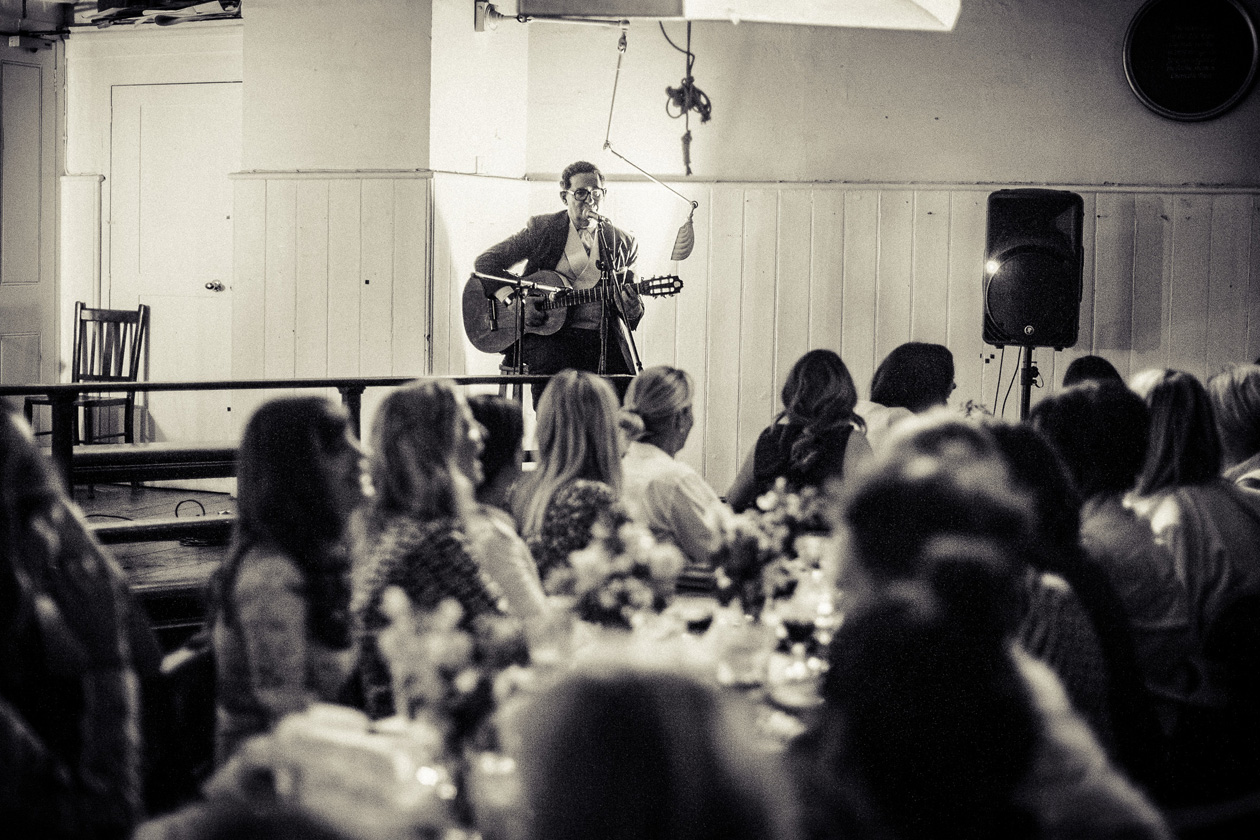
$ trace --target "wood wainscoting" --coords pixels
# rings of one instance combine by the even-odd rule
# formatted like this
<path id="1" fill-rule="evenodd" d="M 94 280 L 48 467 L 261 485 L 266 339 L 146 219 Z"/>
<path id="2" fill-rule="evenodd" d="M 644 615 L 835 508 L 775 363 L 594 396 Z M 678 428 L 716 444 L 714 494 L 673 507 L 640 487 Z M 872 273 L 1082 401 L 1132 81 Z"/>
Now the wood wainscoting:
<path id="1" fill-rule="evenodd" d="M 687 285 L 679 297 L 651 302 L 638 335 L 645 364 L 672 364 L 689 370 L 697 379 L 697 425 L 683 454 L 722 493 L 730 484 L 739 460 L 778 408 L 778 393 L 788 369 L 804 351 L 818 346 L 834 349 L 845 359 L 864 397 L 877 363 L 896 345 L 912 339 L 946 344 L 955 355 L 957 388 L 950 404 L 973 400 L 1017 418 L 1020 384 L 1007 391 L 1019 362 L 1015 347 L 1002 352 L 982 342 L 982 270 L 988 194 L 1000 188 L 825 185 L 672 184 L 701 203 L 694 217 L 696 248 L 686 262 L 668 262 L 678 225 L 686 219 L 688 206 L 652 183 L 613 183 L 603 210 L 641 238 L 640 274 L 678 273 Z M 1078 345 L 1060 352 L 1041 347 L 1033 353 L 1044 387 L 1033 390 L 1033 401 L 1057 388 L 1068 362 L 1093 352 L 1109 358 L 1126 377 L 1148 367 L 1172 367 L 1206 378 L 1229 362 L 1254 360 L 1260 353 L 1260 191 L 1050 187 L 1081 193 L 1085 203 L 1083 291 Z"/>
<path id="2" fill-rule="evenodd" d="M 365 376 L 422 376 L 430 371 L 427 342 L 430 321 L 432 173 L 408 171 L 264 172 L 234 174 L 233 379 Z M 241 427 L 254 407 L 273 394 L 261 391 L 244 391 L 233 394 L 233 413 Z M 369 393 L 365 416 L 384 394 Z"/>
<path id="3" fill-rule="evenodd" d="M 810 347 L 829 347 L 841 353 L 865 397 L 873 369 L 889 350 L 908 339 L 943 343 L 955 353 L 958 386 L 951 403 L 975 400 L 1014 418 L 1018 413 L 1017 355 L 982 342 L 982 271 L 987 195 L 1005 186 L 671 183 L 700 204 L 694 215 L 695 249 L 685 262 L 669 261 L 676 233 L 691 207 L 653 183 L 612 181 L 602 210 L 640 238 L 639 275 L 679 274 L 687 286 L 676 298 L 651 301 L 637 337 L 644 364 L 674 364 L 694 374 L 697 386 L 695 430 L 680 457 L 700 470 L 719 492 L 725 492 L 743 455 L 778 408 L 778 391 L 791 364 Z M 430 179 L 242 179 L 237 186 L 237 291 L 234 377 L 393 373 L 496 373 L 499 358 L 474 351 L 461 333 L 460 293 L 477 253 L 521 228 L 528 215 L 562 209 L 554 182 L 436 173 Z M 1085 200 L 1084 267 L 1079 343 L 1060 353 L 1041 347 L 1033 353 L 1044 386 L 1033 391 L 1033 401 L 1056 388 L 1070 360 L 1091 352 L 1108 357 L 1126 377 L 1148 367 L 1167 365 L 1205 378 L 1227 363 L 1260 356 L 1260 190 L 1205 188 L 1125 188 L 1040 185 L 1079 192 Z M 431 288 L 412 279 L 432 276 Z"/>

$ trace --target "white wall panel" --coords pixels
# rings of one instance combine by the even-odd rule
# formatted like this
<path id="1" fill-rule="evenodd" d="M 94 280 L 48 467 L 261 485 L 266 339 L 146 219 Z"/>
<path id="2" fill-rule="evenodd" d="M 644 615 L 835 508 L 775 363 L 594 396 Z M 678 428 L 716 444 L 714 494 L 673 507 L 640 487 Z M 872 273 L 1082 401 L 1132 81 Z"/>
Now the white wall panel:
<path id="1" fill-rule="evenodd" d="M 989 187 L 688 183 L 677 187 L 700 202 L 694 218 L 696 246 L 687 261 L 668 260 L 678 225 L 686 219 L 687 206 L 654 184 L 614 182 L 605 210 L 616 223 L 640 237 L 639 278 L 677 272 L 686 284 L 677 299 L 646 301 L 647 313 L 637 335 L 644 364 L 673 364 L 691 372 L 696 381 L 696 427 L 680 457 L 700 469 L 719 492 L 725 492 L 755 436 L 777 410 L 783 376 L 803 351 L 818 346 L 840 350 L 864 398 L 874 369 L 887 351 L 906 339 L 943 343 L 955 353 L 957 389 L 950 404 L 973 400 L 1018 416 L 1019 352 L 1008 347 L 1004 355 L 982 341 L 982 268 Z M 1044 347 L 1033 351 L 1043 387 L 1033 390 L 1033 402 L 1056 389 L 1069 360 L 1088 353 L 1104 354 L 1125 374 L 1174 362 L 1198 376 L 1208 376 L 1228 360 L 1251 360 L 1260 350 L 1260 197 L 1244 191 L 1077 190 L 1085 201 L 1083 292 L 1078 346 L 1060 353 Z M 478 353 L 463 339 L 459 295 L 477 253 L 521 227 L 530 208 L 547 210 L 554 184 L 439 174 L 435 180 L 432 242 L 434 373 L 497 370 L 498 357 Z M 335 251 L 346 244 L 330 233 L 330 285 Z M 392 242 L 413 225 L 395 223 Z"/>
<path id="2" fill-rule="evenodd" d="M 234 378 L 421 375 L 429 371 L 428 336 L 430 287 L 431 193 L 428 173 L 255 173 L 235 176 Z"/>
<path id="3" fill-rule="evenodd" d="M 328 315 L 328 372 L 330 376 L 360 376 L 360 302 L 362 283 L 360 275 L 362 242 L 360 224 L 361 180 L 344 179 L 328 182 L 328 273 L 329 310 Z"/>
<path id="4" fill-rule="evenodd" d="M 330 350 L 329 333 L 329 185 L 327 181 L 296 181 L 295 204 L 296 221 L 295 228 L 295 289 L 300 290 L 295 297 L 294 377 L 322 377 L 328 375 Z"/>

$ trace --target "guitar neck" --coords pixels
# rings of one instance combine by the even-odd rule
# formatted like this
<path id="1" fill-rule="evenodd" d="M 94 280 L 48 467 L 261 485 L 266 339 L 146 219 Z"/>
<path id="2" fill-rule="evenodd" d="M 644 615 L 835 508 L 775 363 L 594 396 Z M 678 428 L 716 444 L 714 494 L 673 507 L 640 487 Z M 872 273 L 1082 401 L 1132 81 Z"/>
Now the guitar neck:
<path id="1" fill-rule="evenodd" d="M 602 282 L 592 288 L 580 290 L 567 290 L 563 293 L 544 299 L 537 307 L 541 310 L 550 310 L 574 306 L 589 303 L 605 301 L 611 298 L 610 288 Z M 650 284 L 650 280 L 640 283 L 627 285 L 641 293 L 646 292 Z"/>

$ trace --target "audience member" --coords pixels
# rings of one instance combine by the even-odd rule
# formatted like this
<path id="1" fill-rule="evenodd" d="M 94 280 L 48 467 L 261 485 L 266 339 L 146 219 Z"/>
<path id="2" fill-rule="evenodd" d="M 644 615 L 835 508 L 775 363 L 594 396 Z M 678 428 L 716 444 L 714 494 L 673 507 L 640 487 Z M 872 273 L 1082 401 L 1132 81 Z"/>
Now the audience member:
<path id="1" fill-rule="evenodd" d="M 364 457 L 343 407 L 319 396 L 276 399 L 259 407 L 247 423 L 238 452 L 238 516 L 232 544 L 215 581 L 212 627 L 216 669 L 216 759 L 221 765 L 247 737 L 270 731 L 283 716 L 303 710 L 315 702 L 339 699 L 355 664 L 349 615 L 351 563 L 345 537 L 348 521 L 364 497 Z"/>
<path id="2" fill-rule="evenodd" d="M 1179 708 L 1190 693 L 1195 676 L 1190 660 L 1194 648 L 1187 597 L 1167 547 L 1157 543 L 1150 527 L 1122 503 L 1125 495 L 1132 489 L 1148 449 L 1149 411 L 1140 397 L 1123 384 L 1102 382 L 1079 385 L 1043 399 L 1030 412 L 1030 422 L 1048 437 L 1062 457 L 1083 499 L 1081 511 L 1081 547 L 1108 577 L 1125 610 L 1134 641 L 1139 668 L 1156 707 L 1164 733 L 1171 734 Z"/>
<path id="3" fill-rule="evenodd" d="M 892 350 L 875 371 L 871 384 L 871 400 L 889 408 L 903 407 L 917 414 L 932 408 L 946 405 L 948 398 L 954 389 L 954 364 L 951 352 L 944 345 L 922 342 L 907 342 Z"/>
<path id="4" fill-rule="evenodd" d="M 483 447 L 481 458 L 483 477 L 474 494 L 479 502 L 499 509 L 511 515 L 511 490 L 522 475 L 524 426 L 522 408 L 519 402 L 496 394 L 481 394 L 468 397 L 468 403 L 474 417 L 483 429 Z"/>
<path id="5" fill-rule="evenodd" d="M 865 421 L 865 430 L 872 447 L 879 452 L 891 426 L 912 414 L 921 413 L 931 408 L 945 405 L 954 388 L 954 365 L 951 352 L 943 345 L 921 342 L 907 342 L 893 349 L 879 365 L 871 381 L 870 400 L 860 400 L 854 410 Z"/>
<path id="6" fill-rule="evenodd" d="M 545 597 L 537 567 L 508 509 L 510 491 L 521 475 L 523 428 L 522 410 L 519 402 L 497 395 L 488 394 L 469 397 L 468 404 L 483 433 L 483 447 L 480 460 L 484 477 L 477 489 L 475 507 L 467 519 L 467 532 L 472 554 L 485 572 L 503 592 L 509 612 L 523 619 L 539 614 L 544 607 Z"/>
<path id="7" fill-rule="evenodd" d="M 551 569 L 567 564 L 570 553 L 588 546 L 596 522 L 608 523 L 625 516 L 619 500 L 623 480 L 618 445 L 618 400 L 611 386 L 604 379 L 583 371 L 565 370 L 551 378 L 539 402 L 537 421 L 539 464 L 518 486 L 513 507 L 545 584 Z"/>
<path id="8" fill-rule="evenodd" d="M 1174 732 L 1172 762 L 1178 794 L 1193 802 L 1260 784 L 1260 738 L 1241 738 L 1236 725 L 1238 711 L 1231 669 L 1210 652 L 1211 641 L 1219 632 L 1218 624 L 1236 602 L 1260 594 L 1260 494 L 1241 488 L 1221 477 L 1222 454 L 1211 403 L 1203 384 L 1187 373 L 1167 369 L 1142 372 L 1132 384 L 1151 410 L 1150 449 L 1129 504 L 1151 527 L 1157 540 L 1170 548 L 1176 570 L 1187 592 L 1192 630 L 1196 643 L 1197 679 Z"/>
<path id="9" fill-rule="evenodd" d="M 371 435 L 371 471 L 375 494 L 364 516 L 362 541 L 355 575 L 352 611 L 361 633 L 361 668 L 366 712 L 374 718 L 395 714 L 391 677 L 376 644 L 377 634 L 389 624 L 382 610 L 382 595 L 388 587 L 399 586 L 418 610 L 432 610 L 447 598 L 458 601 L 466 623 L 482 615 L 499 614 L 500 591 L 470 552 L 466 523 L 475 510 L 474 487 L 481 478 L 482 431 L 462 394 L 444 380 L 427 380 L 400 387 L 389 394 L 378 409 Z"/>
<path id="10" fill-rule="evenodd" d="M 1073 703 L 1106 745 L 1120 748 L 1123 760 L 1149 784 L 1159 779 L 1164 761 L 1156 743 L 1158 729 L 1138 677 L 1132 645 L 1118 600 L 1098 570 L 1086 567 L 1078 548 L 1079 505 L 1066 472 L 1047 442 L 1028 429 L 1008 426 L 990 420 L 981 425 L 961 419 L 946 411 L 923 413 L 898 426 L 885 452 L 884 461 L 905 465 L 917 458 L 937 459 L 946 468 L 968 472 L 982 466 L 995 477 L 990 480 L 1031 504 L 1032 519 L 1027 532 L 1011 537 L 1009 555 L 1020 563 L 1021 617 L 1015 637 L 1023 650 L 1051 668 Z M 903 530 L 911 541 L 922 537 L 912 524 L 884 521 L 887 528 Z M 945 508 L 939 515 L 955 522 L 950 528 L 959 527 L 961 513 Z M 1117 739 L 1112 710 L 1125 716 Z M 1084 588 L 1086 604 L 1070 580 Z M 913 557 L 913 545 L 901 549 Z"/>
<path id="11" fill-rule="evenodd" d="M 1123 384 L 1124 380 L 1112 363 L 1104 357 L 1093 355 L 1086 355 L 1074 359 L 1068 366 L 1064 374 L 1062 384 L 1064 388 L 1087 382 L 1111 382 Z"/>
<path id="12" fill-rule="evenodd" d="M 6 402 L 0 401 L 0 542 L 5 559 L 0 566 L 0 663 L 0 818 L 14 837 L 127 839 L 142 809 L 140 706 L 132 660 L 130 602 L 121 570 L 103 553 L 64 494 L 59 476 L 36 446 L 30 430 Z"/>
<path id="13" fill-rule="evenodd" d="M 712 687 L 680 674 L 625 668 L 603 672 L 581 669 L 541 694 L 524 714 L 519 763 L 526 806 L 531 816 L 525 840 L 780 840 L 793 836 L 789 795 L 746 748 L 747 728 L 737 728 Z"/>
<path id="14" fill-rule="evenodd" d="M 1078 709 L 1094 727 L 1096 733 L 1131 777 L 1150 787 L 1162 783 L 1166 760 L 1154 709 L 1139 670 L 1135 645 L 1123 604 L 1103 569 L 1084 550 L 1081 542 L 1080 499 L 1067 468 L 1047 438 L 1030 425 L 993 422 L 989 428 L 1003 454 L 1014 485 L 1032 499 L 1035 522 L 1031 550 L 1023 557 L 1046 579 L 1066 583 L 1070 590 L 1058 585 L 1033 588 L 1029 615 L 1045 614 L 1044 620 L 1023 622 L 1021 643 L 1055 670 Z"/>
<path id="15" fill-rule="evenodd" d="M 1010 566 L 998 558 L 987 562 L 968 556 L 938 560 L 932 572 L 943 594 L 937 595 L 929 584 L 907 582 L 884 590 L 847 618 L 833 641 L 823 688 L 825 705 L 812 730 L 791 745 L 788 760 L 802 787 L 801 798 L 806 807 L 806 835 L 812 838 L 1004 838 L 1039 837 L 1037 816 L 1019 796 L 1021 784 L 1032 771 L 1040 725 L 1027 685 L 1008 649 L 1016 584 Z M 959 541 L 978 555 L 995 550 L 982 541 Z"/>
<path id="16" fill-rule="evenodd" d="M 1260 495 L 1244 491 L 1221 477 L 1222 454 L 1212 406 L 1204 386 L 1190 374 L 1168 370 L 1141 373 L 1132 384 L 1151 410 L 1150 445 L 1130 503 L 1134 510 L 1151 524 L 1157 538 L 1173 550 L 1174 561 L 1186 587 L 1197 637 L 1204 638 L 1215 618 L 1230 600 L 1260 589 Z"/>
<path id="17" fill-rule="evenodd" d="M 1012 642 L 1020 620 L 1024 573 L 1018 558 L 1027 550 L 1035 519 L 1031 503 L 1010 487 L 1005 468 L 997 458 L 937 458 L 904 452 L 887 460 L 858 485 L 844 509 L 850 552 L 845 574 L 856 598 L 832 645 L 832 668 L 826 677 L 824 708 L 813 728 L 793 747 L 794 768 L 805 786 L 804 801 L 825 804 L 812 812 L 812 837 L 935 837 L 944 825 L 953 836 L 1170 837 L 1158 813 L 1111 763 L 1049 669 Z M 937 445 L 958 454 L 984 445 L 983 429 L 971 437 L 960 424 L 937 429 Z"/>
<path id="18" fill-rule="evenodd" d="M 1260 365 L 1237 365 L 1209 379 L 1207 390 L 1213 406 L 1217 427 L 1222 445 L 1224 477 L 1242 487 L 1252 490 L 1260 490 Z"/>
<path id="19" fill-rule="evenodd" d="M 746 457 L 727 495 L 728 503 L 737 511 L 747 509 L 782 476 L 793 490 L 810 487 L 825 489 L 828 484 L 857 473 L 873 453 L 863 431 L 863 420 L 853 412 L 857 401 L 856 389 L 847 367 L 835 352 L 824 349 L 807 351 L 792 367 L 782 388 L 781 396 L 784 407 L 771 425 L 761 432 L 753 449 Z"/>
<path id="20" fill-rule="evenodd" d="M 693 563 L 707 565 L 730 512 L 709 485 L 688 465 L 675 459 L 687 441 L 694 422 L 692 411 L 693 389 L 691 376 L 677 368 L 658 366 L 643 370 L 630 384 L 623 408 L 623 424 L 631 440 L 628 450 L 622 459 L 624 504 L 632 517 L 648 526 L 657 539 L 670 542 L 679 547 Z"/>

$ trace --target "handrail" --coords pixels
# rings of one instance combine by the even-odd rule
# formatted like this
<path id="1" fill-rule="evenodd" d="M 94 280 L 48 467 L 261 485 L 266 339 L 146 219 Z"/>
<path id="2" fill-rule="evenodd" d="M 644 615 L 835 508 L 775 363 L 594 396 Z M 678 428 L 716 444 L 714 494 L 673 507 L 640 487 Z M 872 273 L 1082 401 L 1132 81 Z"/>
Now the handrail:
<path id="1" fill-rule="evenodd" d="M 36 394 L 52 395 L 109 392 L 187 391 L 204 390 L 249 390 L 299 388 L 394 387 L 418 380 L 445 380 L 458 385 L 539 384 L 547 382 L 551 377 L 547 375 L 496 374 L 492 375 L 456 375 L 291 378 L 240 380 L 151 381 L 107 383 L 101 382 L 6 384 L 0 385 L 0 396 L 18 396 Z M 612 380 L 633 378 L 626 373 L 605 377 Z"/>
<path id="2" fill-rule="evenodd" d="M 551 378 L 545 375 L 497 374 L 492 375 L 394 376 L 185 381 L 145 381 L 118 383 L 83 382 L 75 383 L 42 383 L 0 385 L 0 397 L 38 394 L 48 396 L 52 415 L 51 456 L 60 468 L 68 488 L 70 484 L 74 444 L 73 433 L 74 403 L 81 393 L 105 393 L 194 391 L 205 390 L 250 390 L 312 388 L 337 388 L 350 415 L 355 434 L 361 435 L 362 394 L 369 387 L 395 387 L 419 380 L 444 380 L 456 385 L 506 385 L 544 384 Z M 632 378 L 629 374 L 607 375 L 608 380 L 628 380 Z"/>

